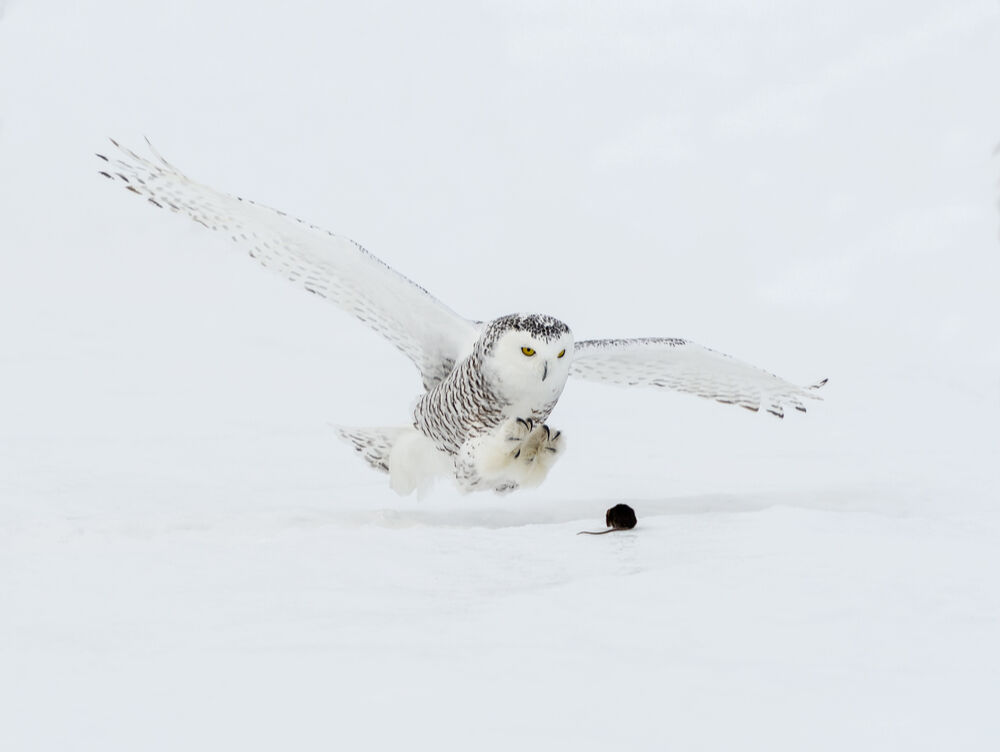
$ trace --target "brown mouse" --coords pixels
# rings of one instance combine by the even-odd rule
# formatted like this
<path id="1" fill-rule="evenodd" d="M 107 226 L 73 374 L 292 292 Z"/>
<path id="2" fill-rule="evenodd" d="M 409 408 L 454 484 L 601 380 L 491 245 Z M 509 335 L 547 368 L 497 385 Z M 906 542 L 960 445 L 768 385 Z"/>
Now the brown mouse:
<path id="1" fill-rule="evenodd" d="M 629 530 L 635 527 L 637 523 L 637 518 L 633 509 L 629 506 L 625 504 L 618 504 L 607 510 L 606 515 L 606 520 L 607 530 L 598 532 L 584 531 L 579 532 L 577 534 L 600 535 L 619 530 Z"/>

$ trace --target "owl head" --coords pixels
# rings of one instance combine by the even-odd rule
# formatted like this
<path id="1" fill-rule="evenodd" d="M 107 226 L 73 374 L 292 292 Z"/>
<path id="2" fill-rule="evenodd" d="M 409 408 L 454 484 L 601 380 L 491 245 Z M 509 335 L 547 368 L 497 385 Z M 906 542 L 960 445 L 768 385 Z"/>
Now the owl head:
<path id="1" fill-rule="evenodd" d="M 572 333 L 567 325 L 551 316 L 536 314 L 511 314 L 491 321 L 485 328 L 478 344 L 484 357 L 484 364 L 488 366 L 500 387 L 519 395 L 534 395 L 540 397 L 557 397 L 565 384 L 572 358 L 574 342 Z"/>

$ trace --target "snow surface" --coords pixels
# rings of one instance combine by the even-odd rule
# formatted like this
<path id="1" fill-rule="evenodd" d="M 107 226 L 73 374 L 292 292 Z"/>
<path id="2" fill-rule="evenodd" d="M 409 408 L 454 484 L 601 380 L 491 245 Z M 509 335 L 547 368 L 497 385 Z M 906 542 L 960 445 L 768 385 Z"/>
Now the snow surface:
<path id="1" fill-rule="evenodd" d="M 7 0 L 0 24 L 0 748 L 995 748 L 1000 746 L 1000 493 L 1000 249 L 998 243 L 1000 8 L 997 3 L 672 4 L 72 2 Z M 332 307 L 283 285 L 204 228 L 155 209 L 95 174 L 106 135 L 140 147 L 142 133 L 192 178 L 294 213 L 356 239 L 468 317 L 537 309 L 567 320 L 578 337 L 678 335 L 806 383 L 829 376 L 824 403 L 781 421 L 685 396 L 570 382 L 551 422 L 567 434 L 569 449 L 541 489 L 502 498 L 436 489 L 427 499 L 398 498 L 335 437 L 328 424 L 401 424 L 420 386 L 416 371 L 390 346 Z M 620 500 L 635 506 L 640 526 L 630 533 L 578 538 Z"/>

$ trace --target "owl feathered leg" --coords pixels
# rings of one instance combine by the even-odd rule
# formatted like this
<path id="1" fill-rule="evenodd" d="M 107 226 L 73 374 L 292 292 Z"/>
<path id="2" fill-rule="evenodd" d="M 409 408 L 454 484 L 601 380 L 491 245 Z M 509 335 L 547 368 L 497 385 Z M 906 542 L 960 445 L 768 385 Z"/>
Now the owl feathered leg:
<path id="1" fill-rule="evenodd" d="M 561 450 L 562 431 L 553 431 L 545 424 L 534 424 L 529 420 L 518 419 L 527 422 L 529 431 L 526 436 L 519 440 L 519 445 L 513 454 L 515 459 L 524 463 L 529 464 L 546 460 L 549 456 L 553 456 Z"/>
<path id="2" fill-rule="evenodd" d="M 519 486 L 532 487 L 540 485 L 557 459 L 563 448 L 563 436 L 561 431 L 551 429 L 545 424 L 535 424 L 519 448 L 514 454 L 511 466 L 511 475 L 516 478 Z"/>
<path id="3" fill-rule="evenodd" d="M 500 427 L 496 432 L 468 443 L 462 448 L 457 465 L 459 469 L 458 477 L 464 488 L 470 490 L 486 487 L 501 493 L 509 492 L 521 487 L 534 487 L 542 483 L 561 452 L 563 447 L 563 436 L 561 432 L 551 430 L 547 425 L 534 423 L 530 418 L 515 418 Z"/>

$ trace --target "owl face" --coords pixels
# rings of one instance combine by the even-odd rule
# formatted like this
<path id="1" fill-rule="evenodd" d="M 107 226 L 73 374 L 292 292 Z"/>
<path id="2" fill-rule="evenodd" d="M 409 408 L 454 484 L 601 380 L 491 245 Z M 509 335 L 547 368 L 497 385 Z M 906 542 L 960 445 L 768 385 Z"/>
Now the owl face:
<path id="1" fill-rule="evenodd" d="M 554 318 L 541 315 L 513 315 L 493 321 L 489 326 L 485 334 L 487 360 L 502 391 L 509 396 L 552 400 L 560 394 L 567 379 L 573 354 L 574 339 L 568 327 Z"/>

